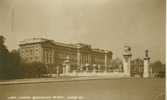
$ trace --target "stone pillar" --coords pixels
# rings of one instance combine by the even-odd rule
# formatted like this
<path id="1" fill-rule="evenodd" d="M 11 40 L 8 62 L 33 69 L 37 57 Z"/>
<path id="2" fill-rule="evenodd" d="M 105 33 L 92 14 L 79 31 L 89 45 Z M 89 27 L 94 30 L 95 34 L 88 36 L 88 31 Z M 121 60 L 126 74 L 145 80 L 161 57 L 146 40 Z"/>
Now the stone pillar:
<path id="1" fill-rule="evenodd" d="M 123 69 L 125 74 L 130 77 L 130 70 L 131 56 L 132 56 L 131 52 L 131 48 L 129 46 L 125 46 L 124 48 L 123 59 Z"/>
<path id="2" fill-rule="evenodd" d="M 91 65 L 93 66 L 93 73 L 96 73 L 96 64 Z"/>
<path id="3" fill-rule="evenodd" d="M 101 65 L 99 63 L 97 67 L 98 67 L 98 72 L 102 71 L 101 70 Z"/>
<path id="4" fill-rule="evenodd" d="M 53 61 L 55 61 L 54 58 L 55 53 L 54 55 L 54 49 L 52 49 L 52 56 L 51 54 L 52 58 L 52 64 L 56 63 Z"/>
<path id="5" fill-rule="evenodd" d="M 67 75 L 70 71 L 70 58 L 71 57 L 67 56 L 65 62 L 65 72 Z"/>
<path id="6" fill-rule="evenodd" d="M 70 70 L 70 65 L 68 64 L 66 64 L 65 69 L 65 73 L 68 74 L 69 74 Z"/>
<path id="7" fill-rule="evenodd" d="M 91 66 L 87 63 L 85 64 L 86 70 L 87 73 L 89 71 L 88 67 Z"/>
<path id="8" fill-rule="evenodd" d="M 57 76 L 58 78 L 60 74 L 59 69 L 61 67 L 57 66 L 56 69 Z"/>
<path id="9" fill-rule="evenodd" d="M 78 45 L 77 50 L 77 66 L 80 67 L 80 60 L 81 56 L 80 51 L 80 47 Z"/>
<path id="10" fill-rule="evenodd" d="M 150 57 L 148 55 L 148 50 L 145 50 L 144 64 L 144 69 L 143 76 L 144 78 L 148 78 L 149 76 L 149 67 Z"/>
<path id="11" fill-rule="evenodd" d="M 65 66 L 67 65 L 63 64 L 63 74 L 66 74 L 66 67 Z"/>
<path id="12" fill-rule="evenodd" d="M 79 69 L 80 69 L 81 72 L 83 72 L 83 67 L 85 66 L 81 65 Z"/>
<path id="13" fill-rule="evenodd" d="M 91 65 L 92 64 L 91 59 L 91 54 L 88 54 L 88 63 Z"/>

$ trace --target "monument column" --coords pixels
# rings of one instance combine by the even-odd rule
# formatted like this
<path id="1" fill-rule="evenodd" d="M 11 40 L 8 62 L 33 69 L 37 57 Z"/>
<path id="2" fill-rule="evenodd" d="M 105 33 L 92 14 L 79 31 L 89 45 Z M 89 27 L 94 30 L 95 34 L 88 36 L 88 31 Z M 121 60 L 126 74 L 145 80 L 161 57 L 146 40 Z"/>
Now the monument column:
<path id="1" fill-rule="evenodd" d="M 129 46 L 125 46 L 124 48 L 123 59 L 123 69 L 125 74 L 130 77 L 130 70 L 131 56 L 132 56 L 131 52 L 131 48 Z"/>
<path id="2" fill-rule="evenodd" d="M 144 69 L 143 76 L 144 78 L 148 78 L 149 76 L 149 69 L 150 57 L 148 55 L 148 50 L 145 50 L 144 64 Z"/>

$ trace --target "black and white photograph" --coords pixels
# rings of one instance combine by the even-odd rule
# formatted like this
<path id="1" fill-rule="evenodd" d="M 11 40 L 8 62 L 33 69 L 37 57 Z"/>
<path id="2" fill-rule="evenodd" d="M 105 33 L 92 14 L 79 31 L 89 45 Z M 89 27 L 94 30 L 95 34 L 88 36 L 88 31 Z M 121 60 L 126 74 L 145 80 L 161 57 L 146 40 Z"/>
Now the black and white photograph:
<path id="1" fill-rule="evenodd" d="M 166 63 L 166 21 L 166 0 L 0 0 L 0 100 L 165 100 L 166 95 L 165 91 Z"/>

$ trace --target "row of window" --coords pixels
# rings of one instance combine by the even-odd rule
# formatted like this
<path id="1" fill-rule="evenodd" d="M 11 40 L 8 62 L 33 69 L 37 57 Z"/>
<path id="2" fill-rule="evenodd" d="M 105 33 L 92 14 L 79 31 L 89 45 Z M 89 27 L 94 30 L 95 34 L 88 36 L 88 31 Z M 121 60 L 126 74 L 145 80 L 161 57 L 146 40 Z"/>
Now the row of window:
<path id="1" fill-rule="evenodd" d="M 44 49 L 44 60 L 46 64 L 53 64 L 54 62 L 54 51 L 49 49 Z"/>
<path id="2" fill-rule="evenodd" d="M 25 49 L 21 49 L 21 54 L 24 56 L 35 56 L 33 55 L 39 56 L 40 52 L 39 53 L 39 48 L 23 48 Z"/>
<path id="3" fill-rule="evenodd" d="M 90 56 L 86 55 L 82 55 L 80 60 L 81 64 L 91 63 L 91 59 Z"/>
<path id="4" fill-rule="evenodd" d="M 40 62 L 40 61 L 39 57 L 35 56 L 33 57 L 25 57 L 25 60 L 29 62 L 34 62 L 32 61 Z"/>

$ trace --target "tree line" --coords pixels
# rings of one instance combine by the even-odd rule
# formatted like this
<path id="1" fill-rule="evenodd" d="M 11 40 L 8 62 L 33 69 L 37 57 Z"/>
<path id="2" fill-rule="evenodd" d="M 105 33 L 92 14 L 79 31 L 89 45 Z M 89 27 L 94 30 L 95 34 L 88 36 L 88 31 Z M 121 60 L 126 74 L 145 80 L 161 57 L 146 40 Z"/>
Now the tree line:
<path id="1" fill-rule="evenodd" d="M 41 75 L 48 73 L 46 72 L 46 68 L 43 63 L 37 62 L 27 63 L 22 60 L 21 59 L 20 54 L 19 56 L 19 51 L 17 50 L 13 50 L 10 52 L 7 48 L 5 44 L 5 37 L 1 36 L 0 37 L 0 80 L 9 79 L 27 78 L 29 78 L 41 77 Z"/>

